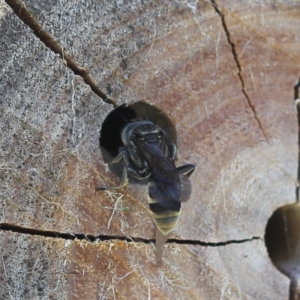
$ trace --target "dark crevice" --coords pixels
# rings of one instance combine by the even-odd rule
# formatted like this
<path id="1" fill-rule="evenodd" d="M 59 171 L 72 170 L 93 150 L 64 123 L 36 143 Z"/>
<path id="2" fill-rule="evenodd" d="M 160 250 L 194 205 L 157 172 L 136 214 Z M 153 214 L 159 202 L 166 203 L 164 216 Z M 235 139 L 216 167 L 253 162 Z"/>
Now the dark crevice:
<path id="1" fill-rule="evenodd" d="M 220 242 L 205 242 L 198 240 L 191 240 L 187 239 L 183 240 L 173 239 L 168 239 L 167 243 L 183 244 L 188 245 L 199 245 L 207 247 L 214 247 L 225 246 L 231 244 L 239 244 L 252 241 L 255 240 L 261 240 L 261 238 L 257 236 L 254 236 L 254 237 L 246 239 L 236 240 L 231 240 Z"/>
<path id="2" fill-rule="evenodd" d="M 97 95 L 105 102 L 112 105 L 117 106 L 114 100 L 108 98 L 106 94 L 97 86 L 93 78 L 90 76 L 88 71 L 78 66 L 76 62 L 68 55 L 64 49 L 49 33 L 45 31 L 42 26 L 32 13 L 27 9 L 24 3 L 20 0 L 5 0 L 6 2 L 23 22 L 32 29 L 33 33 L 51 50 L 55 53 L 59 55 L 62 60 L 66 62 L 67 66 L 73 71 L 75 75 L 81 76 L 86 84 L 90 86 L 91 90 Z"/>
<path id="3" fill-rule="evenodd" d="M 255 107 L 252 103 L 250 98 L 245 89 L 245 84 L 242 75 L 242 70 L 240 62 L 239 62 L 234 42 L 232 41 L 230 33 L 226 23 L 225 17 L 224 15 L 219 8 L 215 0 L 211 0 L 211 3 L 217 14 L 220 16 L 223 29 L 224 29 L 227 39 L 228 42 L 231 48 L 232 54 L 238 70 L 238 76 L 241 83 L 242 88 L 242 92 L 245 97 L 250 108 L 251 109 L 255 119 L 257 121 L 259 128 L 261 131 L 267 142 L 268 142 L 268 138 L 260 121 L 257 115 L 257 113 Z"/>
<path id="4" fill-rule="evenodd" d="M 297 108 L 298 126 L 298 168 L 297 177 L 296 194 L 296 201 L 299 202 L 299 197 L 300 179 L 300 101 L 299 97 L 300 83 L 300 77 L 298 82 L 294 87 L 294 100 Z"/>
<path id="5" fill-rule="evenodd" d="M 115 241 L 138 242 L 142 243 L 147 244 L 155 243 L 155 239 L 150 239 L 131 237 L 120 236 L 108 235 L 98 235 L 78 234 L 62 233 L 54 231 L 50 231 L 40 230 L 30 228 L 26 228 L 6 223 L 0 223 L 0 231 L 7 231 L 35 236 L 39 236 L 55 238 L 59 238 L 67 240 L 74 240 L 76 239 L 81 240 L 85 240 L 89 242 L 93 242 L 97 240 L 104 241 Z M 171 238 L 166 243 L 180 244 L 187 245 L 198 245 L 208 247 L 212 247 L 225 246 L 231 244 L 239 244 L 252 241 L 253 240 L 261 240 L 261 237 L 256 236 L 247 239 L 237 240 L 230 240 L 222 242 L 202 242 L 204 241 L 185 239 L 183 240 Z"/>

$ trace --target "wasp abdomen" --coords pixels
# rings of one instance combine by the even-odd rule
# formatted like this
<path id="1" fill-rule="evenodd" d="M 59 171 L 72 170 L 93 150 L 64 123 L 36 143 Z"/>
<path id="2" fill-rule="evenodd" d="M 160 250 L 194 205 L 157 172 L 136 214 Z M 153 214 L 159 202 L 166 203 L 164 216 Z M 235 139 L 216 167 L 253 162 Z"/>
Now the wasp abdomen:
<path id="1" fill-rule="evenodd" d="M 150 208 L 151 213 L 154 221 L 158 229 L 165 235 L 166 235 L 172 231 L 175 227 L 178 221 L 178 219 L 181 213 L 181 209 L 177 210 L 168 209 L 163 207 L 153 199 L 149 197 L 148 200 Z"/>
<path id="2" fill-rule="evenodd" d="M 159 214 L 152 212 L 153 219 L 156 225 L 161 232 L 165 235 L 166 235 L 172 231 L 176 225 L 181 211 L 177 211 L 167 210 L 166 212 Z"/>

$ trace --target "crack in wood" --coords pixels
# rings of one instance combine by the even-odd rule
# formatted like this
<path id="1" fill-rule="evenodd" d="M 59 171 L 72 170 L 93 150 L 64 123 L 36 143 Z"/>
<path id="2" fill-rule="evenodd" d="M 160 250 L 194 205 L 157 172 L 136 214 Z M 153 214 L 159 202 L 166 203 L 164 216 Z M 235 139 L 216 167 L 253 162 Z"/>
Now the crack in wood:
<path id="1" fill-rule="evenodd" d="M 97 85 L 94 80 L 89 74 L 87 70 L 77 65 L 77 63 L 69 56 L 61 45 L 44 29 L 37 19 L 26 7 L 24 3 L 20 0 L 5 0 L 6 2 L 12 9 L 18 17 L 22 20 L 24 24 L 31 28 L 36 37 L 40 39 L 49 49 L 60 56 L 60 57 L 73 72 L 76 75 L 81 76 L 86 84 L 90 86 L 91 90 L 97 95 L 105 102 L 114 106 L 116 106 L 116 102 L 108 97 Z"/>
<path id="2" fill-rule="evenodd" d="M 55 231 L 51 231 L 41 230 L 23 227 L 12 224 L 6 223 L 0 223 L 0 231 L 9 231 L 22 234 L 33 235 L 47 237 L 55 238 L 59 238 L 67 240 L 74 240 L 76 239 L 81 240 L 85 240 L 89 242 L 95 242 L 96 240 L 105 241 L 112 241 L 116 240 L 129 242 L 138 242 L 146 244 L 154 244 L 156 239 L 148 239 L 144 238 L 130 237 L 114 235 L 98 235 L 80 234 L 62 233 Z M 178 244 L 187 245 L 198 245 L 208 247 L 216 247 L 225 246 L 231 244 L 239 244 L 256 240 L 262 240 L 262 238 L 258 236 L 254 236 L 246 239 L 236 240 L 231 240 L 220 242 L 204 242 L 199 240 L 183 239 L 182 240 L 173 238 L 168 239 L 166 243 Z"/>
<path id="3" fill-rule="evenodd" d="M 211 0 L 211 4 L 215 10 L 218 15 L 220 16 L 223 29 L 224 29 L 229 45 L 230 45 L 232 54 L 238 70 L 238 74 L 237 74 L 241 83 L 242 88 L 242 92 L 250 108 L 251 109 L 255 119 L 258 124 L 259 128 L 267 142 L 269 143 L 268 138 L 259 118 L 258 117 L 255 107 L 252 103 L 250 98 L 246 91 L 245 86 L 244 80 L 242 76 L 242 70 L 240 62 L 239 62 L 236 50 L 235 43 L 232 41 L 230 33 L 226 23 L 225 17 L 224 15 L 219 8 L 215 0 Z"/>

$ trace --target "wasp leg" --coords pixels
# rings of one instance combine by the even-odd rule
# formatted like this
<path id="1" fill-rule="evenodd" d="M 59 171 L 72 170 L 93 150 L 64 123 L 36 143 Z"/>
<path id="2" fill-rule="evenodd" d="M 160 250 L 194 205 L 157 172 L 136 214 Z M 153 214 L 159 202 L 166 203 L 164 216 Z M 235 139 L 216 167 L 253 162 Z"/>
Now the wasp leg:
<path id="1" fill-rule="evenodd" d="M 131 167 L 132 165 L 129 160 L 129 155 L 128 151 L 124 148 L 120 147 L 119 149 L 121 152 L 114 158 L 110 164 L 116 163 L 119 162 L 122 157 L 125 165 L 125 167 L 131 173 L 130 176 L 130 177 L 134 177 L 135 179 L 142 180 L 149 178 L 151 174 L 149 171 L 147 173 L 148 168 L 146 167 L 143 168 L 145 169 L 139 170 L 135 169 L 137 168 Z M 146 175 L 141 175 L 144 173 Z"/>
<path id="2" fill-rule="evenodd" d="M 133 177 L 139 176 L 139 173 L 133 168 L 129 166 L 125 166 L 123 170 L 121 181 L 119 185 L 114 187 L 99 187 L 96 189 L 101 191 L 106 190 L 115 190 L 126 186 L 127 184 L 128 186 L 129 180 L 128 173 L 131 173 Z"/>
<path id="3" fill-rule="evenodd" d="M 138 180 L 144 180 L 150 177 L 151 173 L 149 171 L 148 175 L 147 172 L 145 176 L 144 174 L 144 176 L 138 172 L 134 172 L 136 173 L 132 173 L 131 176 L 132 177 L 133 177 Z M 144 172 L 144 171 L 145 170 L 141 171 Z"/>
<path id="4" fill-rule="evenodd" d="M 129 161 L 128 156 L 128 152 L 123 148 L 118 149 L 120 150 L 119 154 L 110 162 L 110 164 L 114 164 L 119 162 L 122 158 L 123 159 L 125 166 L 123 170 L 121 181 L 121 182 L 118 186 L 112 187 L 98 187 L 97 190 L 102 190 L 100 191 L 107 190 L 113 190 L 121 188 L 127 185 L 129 181 L 128 178 L 128 171 L 133 173 L 138 172 L 133 168 L 131 167 Z"/>
<path id="5" fill-rule="evenodd" d="M 192 175 L 196 168 L 196 165 L 194 164 L 187 164 L 176 168 L 176 169 L 178 172 L 179 173 L 183 173 L 186 175 L 184 176 L 190 177 Z"/>
<path id="6" fill-rule="evenodd" d="M 173 160 L 177 160 L 178 158 L 178 152 L 177 147 L 174 143 L 170 143 L 169 147 L 170 157 Z"/>
<path id="7" fill-rule="evenodd" d="M 124 148 L 120 148 L 121 152 L 112 160 L 110 164 L 113 164 L 118 162 L 122 159 L 123 159 L 125 166 L 123 170 L 121 181 L 119 185 L 114 187 L 98 187 L 97 190 L 102 190 L 100 191 L 107 190 L 113 190 L 121 188 L 126 186 L 129 182 L 129 176 L 141 180 L 148 178 L 151 174 L 152 173 L 147 174 L 144 176 L 141 175 L 139 171 L 134 168 L 129 162 L 128 153 Z"/>
<path id="8" fill-rule="evenodd" d="M 121 147 L 120 146 L 119 151 L 120 151 L 118 155 L 109 163 L 112 164 L 119 162 L 122 158 L 123 158 L 125 165 L 129 165 L 128 152 L 127 150 Z"/>

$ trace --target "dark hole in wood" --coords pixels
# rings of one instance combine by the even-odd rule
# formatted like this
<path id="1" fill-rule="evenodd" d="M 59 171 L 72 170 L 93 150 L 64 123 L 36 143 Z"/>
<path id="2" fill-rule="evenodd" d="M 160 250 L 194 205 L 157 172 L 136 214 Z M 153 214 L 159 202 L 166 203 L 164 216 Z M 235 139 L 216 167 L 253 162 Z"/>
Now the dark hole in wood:
<path id="1" fill-rule="evenodd" d="M 121 178 L 124 166 L 122 163 L 110 165 L 109 163 L 119 154 L 119 147 L 123 146 L 121 139 L 121 132 L 125 125 L 131 122 L 141 120 L 149 120 L 161 127 L 166 132 L 169 142 L 177 145 L 177 133 L 174 125 L 165 112 L 161 109 L 144 101 L 139 101 L 129 104 L 124 104 L 115 108 L 106 118 L 103 123 L 100 134 L 100 147 L 104 161 L 108 163 L 110 170 L 117 176 Z"/>
<path id="2" fill-rule="evenodd" d="M 273 263 L 279 270 L 290 278 L 295 276 L 294 272 L 300 272 L 300 265 L 299 261 L 300 255 L 300 205 L 298 203 L 285 205 L 276 209 L 268 221 L 265 232 L 265 243 L 270 257 Z"/>

